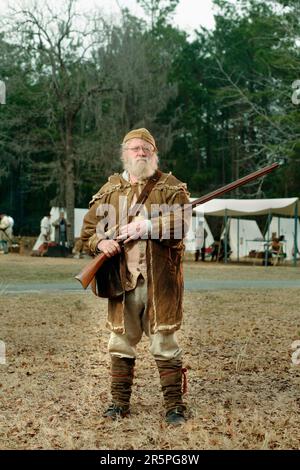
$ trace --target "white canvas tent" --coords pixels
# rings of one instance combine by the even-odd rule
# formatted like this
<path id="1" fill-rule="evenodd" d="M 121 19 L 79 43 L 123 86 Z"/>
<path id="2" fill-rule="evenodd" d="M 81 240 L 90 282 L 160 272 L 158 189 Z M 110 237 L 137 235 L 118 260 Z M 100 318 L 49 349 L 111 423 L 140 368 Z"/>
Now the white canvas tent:
<path id="1" fill-rule="evenodd" d="M 77 238 L 80 236 L 80 233 L 83 221 L 84 215 L 87 213 L 88 209 L 75 208 L 74 215 L 74 237 Z M 56 207 L 52 207 L 50 213 L 51 216 L 50 221 L 51 225 L 59 218 L 60 212 L 64 212 L 65 214 L 66 219 L 67 219 L 67 215 L 66 211 L 62 208 Z M 33 248 L 33 251 L 37 251 L 42 243 L 43 241 L 41 236 L 39 236 Z M 52 226 L 50 239 L 51 241 L 55 241 L 55 227 Z"/>
<path id="2" fill-rule="evenodd" d="M 200 219 L 203 223 L 203 226 L 207 233 L 206 244 L 207 247 L 211 245 L 214 240 L 210 229 L 206 221 L 201 213 L 197 213 L 197 217 L 192 217 L 192 219 L 188 233 L 185 239 L 185 243 L 186 251 L 195 252 L 195 231 L 196 225 Z M 88 209 L 75 208 L 74 231 L 74 237 L 77 238 L 79 237 L 84 217 L 88 210 Z M 60 213 L 63 209 L 56 207 L 52 207 L 50 212 L 51 216 L 50 220 L 51 224 L 59 218 Z M 39 236 L 33 249 L 34 251 L 39 249 L 40 244 L 41 246 L 42 241 Z M 55 241 L 55 229 L 56 228 L 52 227 L 51 237 L 51 241 Z"/>
<path id="3" fill-rule="evenodd" d="M 234 217 L 252 215 L 277 214 L 290 217 L 294 217 L 295 213 L 300 217 L 300 204 L 298 204 L 298 198 L 283 198 L 279 199 L 249 199 L 245 200 L 237 199 L 213 199 L 196 208 L 195 210 L 205 215 L 226 216 L 232 216 Z"/>
<path id="4" fill-rule="evenodd" d="M 204 237 L 204 229 L 207 235 L 205 241 L 205 246 L 208 247 L 214 242 L 214 239 L 209 226 L 201 210 L 196 210 L 198 211 L 193 210 L 193 216 L 191 220 L 188 232 L 184 239 L 185 251 L 188 252 L 196 252 L 196 229 L 199 225 L 203 227 L 202 228 L 203 234 L 201 238 L 203 238 L 201 245 L 203 245 Z M 190 202 L 196 200 L 196 198 L 190 198 Z"/>
<path id="5" fill-rule="evenodd" d="M 255 199 L 239 200 L 241 199 L 213 199 L 196 208 L 195 210 L 202 214 L 207 215 L 222 216 L 225 220 L 225 226 L 228 227 L 228 219 L 232 217 L 239 218 L 239 217 L 255 215 L 268 215 L 269 222 L 270 224 L 272 214 L 291 218 L 290 223 L 294 228 L 294 240 L 298 241 L 298 247 L 299 245 L 299 223 L 298 218 L 300 214 L 300 205 L 297 198 Z M 297 249 L 293 256 L 296 264 Z M 271 231 L 269 228 L 269 236 L 267 233 L 267 239 L 271 237 Z M 236 226 L 240 228 L 240 223 Z"/>
<path id="6" fill-rule="evenodd" d="M 228 230 L 229 234 L 229 243 L 231 252 L 230 257 L 232 259 L 238 259 L 241 257 L 246 257 L 251 250 L 260 251 L 264 251 L 264 239 L 263 235 L 260 230 L 256 221 L 252 220 L 230 218 Z"/>
<path id="7" fill-rule="evenodd" d="M 80 236 L 81 226 L 82 228 L 83 219 L 85 215 L 88 211 L 88 209 L 76 208 L 75 207 L 74 214 L 74 237 L 77 238 Z M 65 210 L 58 207 L 52 207 L 50 212 L 51 216 L 51 224 L 56 221 L 59 217 L 60 212 L 64 211 L 66 219 L 67 219 L 67 214 Z M 56 228 L 52 227 L 51 238 L 52 242 L 53 241 L 55 240 L 55 229 Z"/>
<path id="8" fill-rule="evenodd" d="M 188 232 L 184 240 L 185 248 L 186 252 L 195 252 L 196 250 L 196 230 L 197 224 L 202 222 L 203 226 L 203 242 L 204 240 L 204 231 L 205 229 L 207 234 L 205 242 L 206 247 L 210 246 L 214 241 L 214 239 L 210 229 L 204 217 L 203 216 L 201 217 L 192 217 L 192 218 Z"/>
<path id="9" fill-rule="evenodd" d="M 262 235 L 255 221 L 239 219 L 239 222 L 231 217 L 239 218 L 244 216 L 259 215 L 268 215 L 270 224 L 269 235 L 275 232 L 279 235 L 284 235 L 287 243 L 287 259 L 292 259 L 296 260 L 297 253 L 294 254 L 294 240 L 297 239 L 297 247 L 300 247 L 300 227 L 298 219 L 300 212 L 300 205 L 297 198 L 276 198 L 272 199 L 249 199 L 245 200 L 237 199 L 214 199 L 194 209 L 198 217 L 192 217 L 190 228 L 185 240 L 186 251 L 195 251 L 195 233 L 196 221 L 202 220 L 204 228 L 207 232 L 206 247 L 210 246 L 214 240 L 210 229 L 204 215 L 223 216 L 227 221 L 230 217 L 230 242 L 232 253 L 231 257 L 241 257 L 253 249 L 260 251 L 258 237 L 259 239 Z M 81 209 L 75 208 L 75 221 L 74 234 L 75 238 L 79 237 L 84 216 L 88 209 Z M 51 224 L 59 218 L 59 214 L 62 209 L 58 207 L 52 207 L 51 212 Z M 54 241 L 55 235 L 55 230 L 53 226 L 50 240 Z M 274 214 L 284 217 L 273 217 L 271 223 L 271 215 Z M 37 245 L 38 239 L 33 249 L 38 249 Z M 280 234 L 278 228 L 278 223 L 280 228 Z M 190 201 L 196 200 L 191 198 Z M 253 243 L 250 243 L 251 238 Z M 236 229 L 236 236 L 234 233 Z M 238 244 L 238 237 L 240 241 Z"/>
<path id="10" fill-rule="evenodd" d="M 76 208 L 75 211 L 75 219 L 74 236 L 75 238 L 79 238 L 80 236 L 81 228 L 83 223 L 83 219 L 85 215 L 88 211 L 88 209 Z"/>

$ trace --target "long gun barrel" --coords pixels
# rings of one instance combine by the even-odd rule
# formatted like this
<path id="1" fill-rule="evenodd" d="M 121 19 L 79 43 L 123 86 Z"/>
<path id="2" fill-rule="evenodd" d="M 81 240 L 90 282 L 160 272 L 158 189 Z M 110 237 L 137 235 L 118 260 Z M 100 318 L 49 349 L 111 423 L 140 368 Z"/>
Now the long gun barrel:
<path id="1" fill-rule="evenodd" d="M 266 175 L 274 170 L 279 167 L 279 163 L 274 163 L 254 172 L 229 184 L 217 189 L 210 193 L 201 197 L 190 203 L 193 208 L 197 206 L 205 203 L 212 199 L 222 196 L 224 194 L 233 190 L 254 180 Z M 101 253 L 88 263 L 85 267 L 75 278 L 81 282 L 83 288 L 86 289 L 89 285 L 95 276 L 97 272 L 108 257 L 103 253 Z"/>
<path id="2" fill-rule="evenodd" d="M 190 204 L 193 208 L 197 206 L 205 203 L 212 199 L 219 197 L 228 192 L 229 192 L 258 178 L 264 176 L 280 166 L 280 163 L 273 163 L 273 164 L 251 173 L 248 175 L 224 186 L 220 188 L 215 190 L 212 192 L 197 199 Z"/>

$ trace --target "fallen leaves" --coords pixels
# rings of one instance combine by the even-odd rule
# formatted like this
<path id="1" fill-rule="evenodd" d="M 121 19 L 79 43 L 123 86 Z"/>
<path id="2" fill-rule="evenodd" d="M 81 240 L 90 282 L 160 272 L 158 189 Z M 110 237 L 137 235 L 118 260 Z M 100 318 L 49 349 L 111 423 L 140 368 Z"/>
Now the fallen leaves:
<path id="1" fill-rule="evenodd" d="M 148 340 L 145 336 L 137 348 L 137 360 L 132 399 L 132 415 L 130 419 L 111 423 L 101 416 L 110 399 L 109 386 L 109 358 L 107 353 L 106 302 L 87 294 L 82 298 L 81 294 L 55 294 L 6 296 L 6 313 L 1 316 L 1 326 L 9 353 L 9 363 L 1 368 L 1 397 L 0 412 L 1 424 L 0 447 L 4 449 L 162 449 L 279 449 L 300 448 L 295 429 L 299 429 L 299 385 L 300 369 L 291 365 L 290 344 L 296 339 L 299 328 L 299 314 L 300 292 L 286 289 L 281 291 L 220 291 L 185 293 L 185 315 L 183 328 L 178 334 L 180 344 L 184 351 L 184 365 L 188 370 L 188 393 L 186 397 L 189 419 L 180 429 L 171 429 L 165 424 L 163 402 L 158 375 L 154 360 L 148 351 Z M 207 266 L 202 268 L 208 275 L 237 276 L 238 271 Z M 277 433 L 270 433 L 269 429 L 275 429 Z"/>

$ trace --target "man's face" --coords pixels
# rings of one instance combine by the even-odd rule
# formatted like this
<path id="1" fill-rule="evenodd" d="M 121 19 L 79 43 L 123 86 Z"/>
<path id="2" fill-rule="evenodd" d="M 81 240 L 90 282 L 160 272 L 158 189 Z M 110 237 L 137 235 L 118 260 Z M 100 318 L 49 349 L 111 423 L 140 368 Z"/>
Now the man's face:
<path id="1" fill-rule="evenodd" d="M 152 175 L 157 168 L 157 157 L 154 151 L 154 147 L 148 142 L 138 138 L 134 138 L 127 142 L 123 152 L 124 168 L 131 174 L 139 178 L 146 178 Z"/>
<path id="2" fill-rule="evenodd" d="M 151 143 L 148 142 L 138 138 L 135 138 L 128 141 L 125 147 L 128 153 L 132 158 L 137 160 L 143 158 L 148 157 L 153 154 L 154 149 Z"/>

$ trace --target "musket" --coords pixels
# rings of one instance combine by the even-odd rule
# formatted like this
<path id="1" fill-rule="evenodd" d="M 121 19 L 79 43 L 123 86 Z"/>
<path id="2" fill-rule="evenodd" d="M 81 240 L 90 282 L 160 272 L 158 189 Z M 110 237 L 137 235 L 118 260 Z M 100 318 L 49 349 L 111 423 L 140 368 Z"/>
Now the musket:
<path id="1" fill-rule="evenodd" d="M 228 192 L 232 191 L 237 188 L 263 176 L 271 172 L 281 165 L 278 163 L 274 163 L 243 177 L 220 188 L 215 190 L 210 193 L 199 198 L 188 204 L 193 208 L 200 205 L 205 203 L 212 199 L 219 197 Z M 89 285 L 95 276 L 97 272 L 108 257 L 103 253 L 101 253 L 88 263 L 79 274 L 74 277 L 81 282 L 83 288 L 86 289 Z"/>

